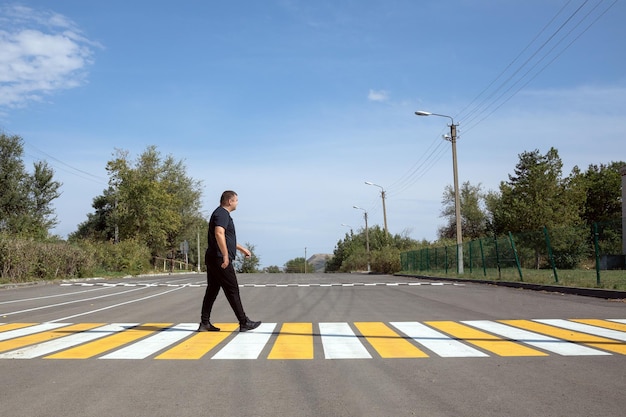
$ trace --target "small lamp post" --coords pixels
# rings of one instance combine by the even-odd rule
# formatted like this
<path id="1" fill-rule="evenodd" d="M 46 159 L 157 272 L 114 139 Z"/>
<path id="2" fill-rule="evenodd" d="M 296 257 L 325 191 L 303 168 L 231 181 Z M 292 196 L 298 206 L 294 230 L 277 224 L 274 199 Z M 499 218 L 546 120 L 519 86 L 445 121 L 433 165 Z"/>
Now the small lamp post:
<path id="1" fill-rule="evenodd" d="M 386 195 L 384 188 L 381 186 L 365 180 L 365 184 L 370 185 L 381 188 L 381 194 L 383 211 L 384 225 L 385 234 L 388 238 L 387 216 L 386 215 L 386 207 L 385 203 Z"/>
<path id="2" fill-rule="evenodd" d="M 364 212 L 365 225 L 366 239 L 366 243 L 367 259 L 368 257 L 367 264 L 367 271 L 370 272 L 370 251 L 369 244 L 368 223 L 368 214 L 366 210 L 362 208 L 357 206 L 353 206 L 353 208 L 361 210 L 365 211 Z"/>

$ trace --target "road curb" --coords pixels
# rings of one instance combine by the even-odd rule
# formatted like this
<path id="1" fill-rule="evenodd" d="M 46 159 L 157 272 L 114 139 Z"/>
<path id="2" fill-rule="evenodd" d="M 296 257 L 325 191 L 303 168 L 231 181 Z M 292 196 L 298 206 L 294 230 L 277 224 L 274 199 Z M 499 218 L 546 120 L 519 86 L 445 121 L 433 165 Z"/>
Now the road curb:
<path id="1" fill-rule="evenodd" d="M 542 291 L 559 293 L 616 300 L 626 299 L 626 291 L 604 289 L 577 287 L 570 287 L 551 285 L 518 282 L 481 280 L 452 278 L 446 277 L 435 277 L 424 275 L 400 274 L 394 274 L 394 276 L 400 276 L 421 279 L 467 283 L 471 283 L 486 284 L 514 288 L 519 288 L 537 291 Z"/>

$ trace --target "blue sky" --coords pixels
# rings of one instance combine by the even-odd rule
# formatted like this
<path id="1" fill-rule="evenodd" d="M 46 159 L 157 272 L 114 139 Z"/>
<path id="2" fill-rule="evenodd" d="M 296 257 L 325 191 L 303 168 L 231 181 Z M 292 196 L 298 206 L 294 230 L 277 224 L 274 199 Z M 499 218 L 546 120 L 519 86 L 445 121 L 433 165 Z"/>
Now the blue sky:
<path id="1" fill-rule="evenodd" d="M 624 1 L 508 0 L 455 0 L 432 2 L 412 0 L 281 0 L 224 2 L 212 1 L 109 0 L 105 2 L 25 0 L 17 3 L 0 1 L 0 130 L 24 138 L 27 165 L 43 158 L 54 168 L 63 193 L 55 204 L 59 224 L 53 232 L 66 237 L 92 212 L 91 201 L 107 187 L 106 163 L 118 148 L 129 151 L 133 159 L 151 145 L 185 163 L 189 176 L 203 181 L 203 206 L 208 214 L 216 207 L 222 190 L 235 189 L 241 201 L 234 215 L 240 243 L 252 242 L 263 266 L 278 265 L 305 254 L 331 253 L 350 225 L 355 231 L 364 227 L 362 207 L 368 211 L 370 225 L 383 225 L 380 189 L 363 183 L 371 181 L 385 188 L 389 231 L 432 241 L 444 220 L 440 217 L 443 189 L 452 183 L 451 145 L 441 137 L 448 131 L 448 118 L 414 116 L 416 109 L 452 116 L 458 125 L 458 178 L 491 191 L 508 178 L 523 151 L 558 149 L 567 176 L 572 168 L 626 160 L 626 26 Z"/>

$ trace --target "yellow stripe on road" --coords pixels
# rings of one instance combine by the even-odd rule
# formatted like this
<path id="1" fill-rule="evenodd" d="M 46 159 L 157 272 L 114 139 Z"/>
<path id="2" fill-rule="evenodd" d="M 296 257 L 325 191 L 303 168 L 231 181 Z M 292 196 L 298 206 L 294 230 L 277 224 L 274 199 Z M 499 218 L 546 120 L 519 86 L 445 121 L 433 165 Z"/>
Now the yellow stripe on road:
<path id="1" fill-rule="evenodd" d="M 384 358 L 424 358 L 429 356 L 409 342 L 382 322 L 354 322 L 355 325 L 359 331 L 379 354 Z"/>
<path id="2" fill-rule="evenodd" d="M 626 344 L 614 340 L 556 327 L 528 320 L 504 320 L 503 323 L 556 337 L 560 339 L 583 344 L 604 350 L 626 355 Z"/>
<path id="3" fill-rule="evenodd" d="M 6 324 L 0 325 L 0 332 L 23 328 L 31 326 L 36 324 L 38 323 L 10 323 Z"/>
<path id="4" fill-rule="evenodd" d="M 571 320 L 582 324 L 586 324 L 604 328 L 624 332 L 626 332 L 626 324 L 604 320 L 592 319 L 575 319 Z"/>
<path id="5" fill-rule="evenodd" d="M 155 359 L 177 359 L 181 360 L 196 359 L 200 359 L 229 336 L 240 326 L 236 323 L 215 323 L 215 326 L 221 329 L 219 332 L 200 332 L 195 334 L 183 342 L 155 357 Z"/>
<path id="6" fill-rule="evenodd" d="M 159 331 L 172 325 L 174 323 L 147 323 L 134 327 L 128 330 L 122 331 L 95 341 L 56 353 L 45 357 L 47 359 L 84 359 L 93 357 L 126 344 L 144 337 L 155 332 Z"/>
<path id="7" fill-rule="evenodd" d="M 312 323 L 284 323 L 281 328 L 279 335 L 267 359 L 313 359 L 314 355 L 312 327 Z"/>
<path id="8" fill-rule="evenodd" d="M 0 352 L 8 351 L 26 346 L 44 342 L 72 334 L 80 332 L 101 326 L 104 323 L 80 323 L 78 324 L 61 327 L 51 330 L 20 337 L 0 342 Z"/>
<path id="9" fill-rule="evenodd" d="M 424 322 L 427 324 L 464 341 L 501 356 L 549 356 L 544 352 L 533 349 L 521 344 L 500 338 L 491 334 L 451 321 L 437 321 L 433 322 Z"/>
<path id="10" fill-rule="evenodd" d="M 140 359 L 152 357 L 159 359 L 254 359 L 289 360 L 391 358 L 463 357 L 514 356 L 542 357 L 550 355 L 575 356 L 626 354 L 626 319 L 536 319 L 532 320 L 491 320 L 404 322 L 341 322 L 325 323 L 305 322 L 267 323 L 252 331 L 237 334 L 238 323 L 219 323 L 220 332 L 194 332 L 198 328 L 192 323 L 113 323 L 106 325 L 102 323 L 5 323 L 0 325 L 0 359 L 32 359 L 36 358 L 73 359 L 93 358 L 104 359 Z"/>

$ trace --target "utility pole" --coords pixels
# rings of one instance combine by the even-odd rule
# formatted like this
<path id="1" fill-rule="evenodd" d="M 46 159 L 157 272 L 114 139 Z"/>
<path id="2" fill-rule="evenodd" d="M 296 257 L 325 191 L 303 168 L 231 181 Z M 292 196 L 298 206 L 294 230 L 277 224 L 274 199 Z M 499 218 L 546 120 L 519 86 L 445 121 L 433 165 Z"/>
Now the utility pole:
<path id="1" fill-rule="evenodd" d="M 622 190 L 622 254 L 626 256 L 626 165 L 620 169 Z"/>
<path id="2" fill-rule="evenodd" d="M 454 183 L 455 203 L 456 238 L 457 250 L 457 274 L 463 274 L 464 270 L 463 266 L 463 251 L 462 228 L 462 222 L 460 208 L 460 192 L 458 182 L 457 157 L 456 148 L 457 134 L 456 129 L 458 125 L 454 123 L 453 117 L 446 115 L 433 113 L 425 111 L 417 111 L 414 113 L 418 116 L 431 116 L 431 115 L 448 118 L 451 120 L 450 129 L 450 137 L 444 136 L 444 139 L 451 141 L 452 146 L 453 168 Z"/>

